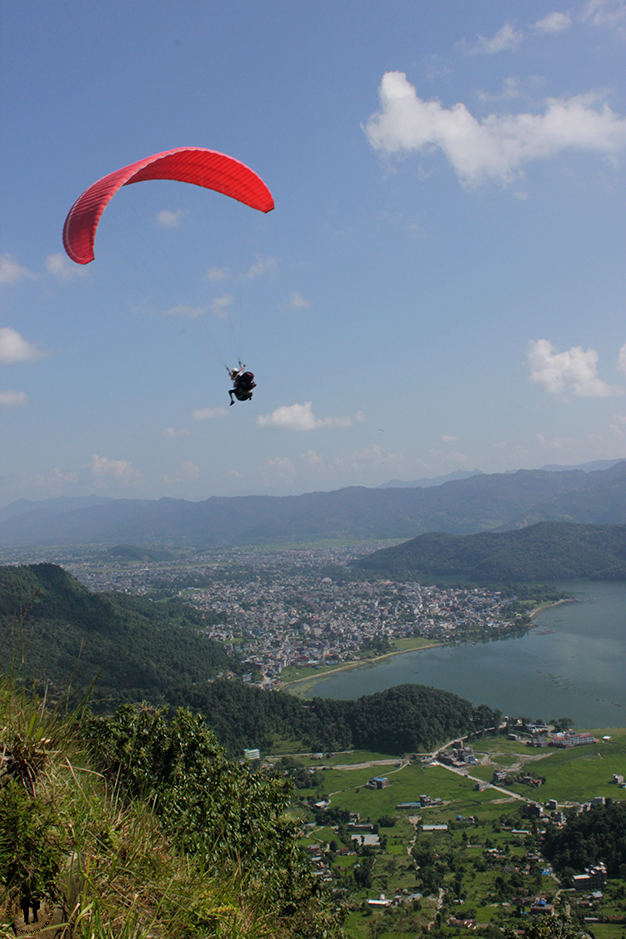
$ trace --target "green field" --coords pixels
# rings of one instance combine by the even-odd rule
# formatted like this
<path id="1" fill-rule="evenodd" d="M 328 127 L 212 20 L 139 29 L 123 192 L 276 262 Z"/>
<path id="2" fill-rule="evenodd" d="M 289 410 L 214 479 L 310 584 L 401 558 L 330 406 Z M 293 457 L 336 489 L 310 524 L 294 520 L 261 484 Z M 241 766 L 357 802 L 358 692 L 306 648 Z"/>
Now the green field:
<path id="1" fill-rule="evenodd" d="M 360 814 L 360 823 L 376 824 L 384 849 L 355 849 L 344 823 L 312 827 L 306 841 L 318 842 L 335 890 L 343 895 L 347 910 L 346 934 L 354 939 L 413 937 L 433 924 L 439 935 L 456 935 L 458 930 L 447 925 L 451 916 L 474 918 L 478 928 L 514 926 L 523 928 L 528 912 L 519 915 L 511 901 L 515 892 L 546 896 L 563 913 L 577 898 L 560 892 L 561 886 L 542 858 L 534 821 L 524 816 L 526 801 L 555 799 L 561 804 L 585 801 L 599 795 L 617 799 L 626 794 L 612 783 L 613 773 L 626 774 L 626 728 L 595 731 L 599 744 L 563 750 L 530 748 L 501 736 L 481 739 L 474 745 L 479 764 L 470 767 L 470 776 L 489 781 L 495 769 L 530 772 L 547 779 L 540 789 L 514 784 L 508 795 L 491 787 L 478 792 L 475 781 L 441 767 L 422 763 L 374 765 L 386 756 L 361 750 L 325 756 L 321 762 L 302 757 L 302 763 L 320 769 L 323 783 L 314 790 L 299 790 L 298 799 L 330 799 L 329 809 Z M 626 883 L 609 881 L 600 914 L 626 917 Z M 624 939 L 626 923 L 593 923 L 594 939 Z M 398 803 L 419 801 L 421 793 L 443 800 L 441 805 L 399 810 Z M 364 786 L 371 776 L 387 776 L 390 787 L 374 791 Z M 382 894 L 398 901 L 385 909 L 374 909 L 366 902 Z M 372 865 L 367 886 L 359 886 L 355 879 L 363 865 Z M 352 846 L 350 854 L 342 856 L 328 851 L 329 844 Z M 422 832 L 422 824 L 448 824 L 447 832 Z M 391 816 L 396 820 L 392 827 L 382 827 L 382 819 Z M 367 768 L 354 765 L 368 762 L 375 764 Z M 410 899 L 416 892 L 423 894 L 419 900 Z M 437 898 L 441 905 L 437 919 Z"/>

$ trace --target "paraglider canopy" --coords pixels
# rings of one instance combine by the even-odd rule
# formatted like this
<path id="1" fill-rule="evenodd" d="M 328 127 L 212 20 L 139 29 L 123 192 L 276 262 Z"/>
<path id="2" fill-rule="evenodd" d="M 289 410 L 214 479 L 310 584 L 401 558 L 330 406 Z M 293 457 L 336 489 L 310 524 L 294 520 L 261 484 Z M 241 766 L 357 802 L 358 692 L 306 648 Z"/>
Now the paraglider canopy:
<path id="1" fill-rule="evenodd" d="M 178 148 L 151 156 L 122 168 L 102 178 L 89 187 L 74 204 L 66 218 L 63 234 L 64 247 L 70 258 L 77 263 L 84 265 L 94 260 L 94 244 L 97 227 L 104 210 L 111 199 L 122 186 L 142 181 L 164 179 L 190 183 L 222 193 L 264 213 L 271 211 L 274 207 L 274 201 L 268 188 L 258 175 L 242 163 L 222 153 L 202 148 Z"/>

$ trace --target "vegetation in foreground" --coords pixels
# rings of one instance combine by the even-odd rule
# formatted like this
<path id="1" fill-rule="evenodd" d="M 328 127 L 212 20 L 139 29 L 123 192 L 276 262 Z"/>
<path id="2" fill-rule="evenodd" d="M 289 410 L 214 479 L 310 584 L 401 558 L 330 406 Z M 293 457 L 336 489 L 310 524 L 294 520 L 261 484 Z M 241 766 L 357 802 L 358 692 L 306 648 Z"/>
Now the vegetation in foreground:
<path id="1" fill-rule="evenodd" d="M 181 709 L 170 722 L 161 711 L 127 705 L 108 720 L 82 711 L 62 717 L 47 710 L 45 701 L 30 701 L 23 692 L 17 695 L 9 680 L 0 680 L 0 921 L 12 934 L 36 913 L 47 935 L 65 939 L 178 939 L 198 937 L 331 937 L 340 934 L 339 919 L 297 845 L 298 826 L 286 811 L 291 796 L 288 780 L 256 773 L 247 766 L 230 761 L 202 720 Z"/>

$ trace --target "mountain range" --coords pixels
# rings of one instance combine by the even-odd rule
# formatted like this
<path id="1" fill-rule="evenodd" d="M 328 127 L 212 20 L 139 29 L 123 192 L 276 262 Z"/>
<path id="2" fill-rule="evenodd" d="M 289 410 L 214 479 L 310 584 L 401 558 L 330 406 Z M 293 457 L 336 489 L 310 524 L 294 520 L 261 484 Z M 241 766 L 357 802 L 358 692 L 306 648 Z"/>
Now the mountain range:
<path id="1" fill-rule="evenodd" d="M 80 506 L 55 501 L 53 508 L 43 503 L 31 510 L 11 515 L 8 506 L 0 520 L 0 545 L 155 544 L 170 545 L 219 546 L 317 540 L 331 538 L 366 539 L 409 539 L 433 531 L 461 534 L 522 528 L 540 521 L 560 521 L 590 524 L 626 524 L 626 461 L 603 470 L 522 470 L 512 473 L 476 475 L 426 488 L 396 488 L 374 489 L 356 487 L 292 496 L 213 497 L 201 502 L 165 498 L 157 500 L 107 500 Z"/>

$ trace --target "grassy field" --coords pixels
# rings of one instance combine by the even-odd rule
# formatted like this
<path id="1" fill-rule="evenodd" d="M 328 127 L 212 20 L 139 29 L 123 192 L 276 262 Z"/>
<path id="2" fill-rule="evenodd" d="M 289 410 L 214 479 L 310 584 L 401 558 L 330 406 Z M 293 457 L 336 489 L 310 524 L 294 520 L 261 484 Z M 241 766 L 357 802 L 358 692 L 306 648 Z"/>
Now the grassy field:
<path id="1" fill-rule="evenodd" d="M 487 739 L 474 747 L 478 757 L 485 755 L 490 762 L 471 769 L 471 774 L 486 780 L 490 780 L 494 769 L 520 769 L 546 778 L 546 782 L 537 790 L 521 785 L 511 785 L 511 790 L 530 798 L 545 802 L 550 799 L 556 799 L 559 803 L 570 802 L 582 802 L 595 796 L 616 797 L 619 791 L 612 782 L 613 775 L 626 773 L 626 728 L 592 731 L 599 740 L 598 744 L 582 746 L 564 750 L 550 748 L 540 749 L 529 748 L 519 741 L 509 741 L 502 738 Z M 605 735 L 610 736 L 610 740 L 602 740 Z"/>
<path id="2" fill-rule="evenodd" d="M 350 904 L 345 926 L 347 935 L 356 939 L 412 937 L 433 923 L 439 936 L 458 935 L 458 931 L 446 925 L 450 916 L 473 917 L 479 927 L 522 925 L 510 904 L 512 877 L 521 878 L 520 892 L 548 896 L 564 909 L 568 894 L 559 899 L 559 883 L 540 856 L 531 818 L 524 817 L 525 803 L 493 788 L 477 791 L 473 780 L 427 763 L 363 767 L 357 765 L 386 758 L 384 754 L 362 751 L 335 754 L 320 761 L 302 758 L 303 764 L 320 766 L 323 782 L 315 792 L 299 791 L 298 797 L 330 798 L 330 807 L 360 814 L 360 821 L 376 825 L 383 816 L 393 816 L 395 825 L 377 829 L 385 848 L 374 856 L 369 887 L 356 889 L 354 871 L 369 861 L 359 854 L 328 856 L 336 889 L 346 889 Z M 470 774 L 489 781 L 495 768 L 513 771 L 521 769 L 547 778 L 539 791 L 517 784 L 510 789 L 536 801 L 580 802 L 600 794 L 616 799 L 626 794 L 611 782 L 614 773 L 626 773 L 626 728 L 595 731 L 599 744 L 565 750 L 527 748 L 522 742 L 499 737 L 480 739 L 474 749 L 482 763 L 471 767 Z M 441 910 L 437 911 L 438 890 L 424 890 L 421 870 L 411 853 L 413 847 L 432 858 L 433 870 L 441 869 Z M 621 916 L 626 904 L 626 885 L 618 881 L 607 885 L 605 914 Z M 321 852 L 343 832 L 346 844 L 350 843 L 349 832 L 327 825 L 311 829 L 309 840 L 320 842 Z M 593 923 L 594 939 L 625 939 L 626 925 Z M 398 810 L 398 803 L 418 801 L 422 793 L 442 800 L 442 805 Z M 381 910 L 370 907 L 367 901 L 380 895 L 405 897 L 405 901 Z M 385 775 L 392 785 L 379 791 L 365 788 L 366 780 L 375 775 Z M 447 824 L 448 832 L 422 832 L 422 824 Z M 417 900 L 411 899 L 417 892 L 425 894 Z"/>

